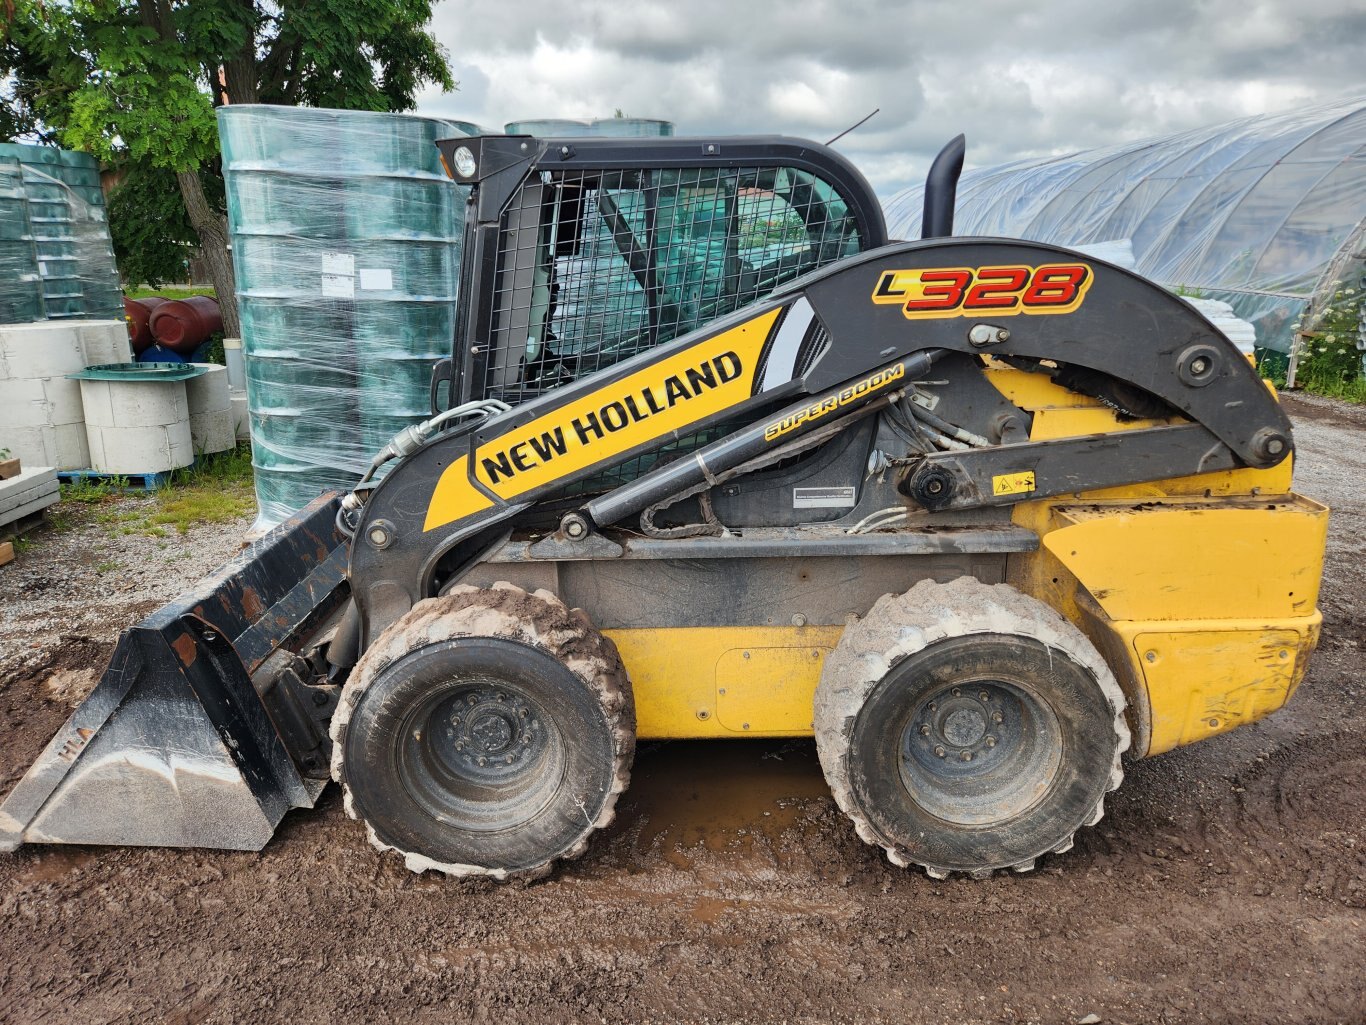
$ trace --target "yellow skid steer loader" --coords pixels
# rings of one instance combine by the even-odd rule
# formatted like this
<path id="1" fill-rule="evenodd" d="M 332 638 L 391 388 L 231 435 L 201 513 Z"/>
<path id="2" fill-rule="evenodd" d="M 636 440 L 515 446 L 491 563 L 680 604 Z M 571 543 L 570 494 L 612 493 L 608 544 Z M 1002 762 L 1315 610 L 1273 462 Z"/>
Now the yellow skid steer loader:
<path id="1" fill-rule="evenodd" d="M 891 243 L 867 181 L 833 150 L 796 139 L 543 139 L 503 135 L 439 143 L 452 178 L 470 188 L 457 337 L 432 376 L 432 418 L 395 436 L 351 493 L 324 495 L 193 591 L 125 632 L 101 681 L 0 808 L 0 843 L 106 843 L 260 849 L 288 809 L 311 806 L 331 778 L 377 848 L 397 851 L 412 869 L 529 878 L 583 852 L 627 786 L 636 739 L 813 737 L 833 795 L 864 841 L 935 876 L 1027 870 L 1100 818 L 1123 764 L 1223 732 L 1277 710 L 1294 692 L 1317 640 L 1327 510 L 1291 490 L 1292 426 L 1245 356 L 1184 301 L 1131 272 L 1065 248 L 1007 239 L 951 236 L 961 136 L 931 169 L 922 240 Z"/>

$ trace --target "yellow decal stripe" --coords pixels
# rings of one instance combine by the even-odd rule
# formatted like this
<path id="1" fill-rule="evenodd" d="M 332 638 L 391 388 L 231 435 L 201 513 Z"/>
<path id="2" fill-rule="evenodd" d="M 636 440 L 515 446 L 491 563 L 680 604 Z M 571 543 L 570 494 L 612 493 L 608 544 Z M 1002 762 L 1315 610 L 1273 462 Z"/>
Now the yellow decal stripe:
<path id="1" fill-rule="evenodd" d="M 438 482 L 429 505 L 424 530 L 433 530 L 492 505 L 470 482 L 468 474 L 505 502 L 694 424 L 738 404 L 752 395 L 759 357 L 780 310 L 773 309 L 581 397 L 481 446 L 474 454 L 472 469 L 462 460 L 448 468 Z"/>
<path id="2" fill-rule="evenodd" d="M 462 455 L 448 466 L 439 479 L 428 507 L 424 527 L 425 532 L 490 508 L 494 503 L 471 484 L 468 471 L 468 457 Z"/>

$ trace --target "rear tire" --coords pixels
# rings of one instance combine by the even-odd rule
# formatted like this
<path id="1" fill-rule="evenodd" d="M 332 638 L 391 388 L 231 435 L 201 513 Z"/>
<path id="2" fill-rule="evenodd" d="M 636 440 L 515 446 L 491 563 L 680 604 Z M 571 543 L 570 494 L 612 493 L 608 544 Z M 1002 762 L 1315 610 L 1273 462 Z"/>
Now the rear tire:
<path id="1" fill-rule="evenodd" d="M 958 871 L 982 878 L 1003 867 L 1028 872 L 1042 854 L 1070 849 L 1075 831 L 1102 818 L 1104 796 L 1123 779 L 1119 756 L 1129 745 L 1122 692 L 1105 662 L 1084 635 L 1049 607 L 1005 585 L 987 585 L 966 576 L 945 585 L 926 580 L 900 596 L 885 595 L 861 621 L 850 626 L 825 664 L 815 698 L 815 731 L 820 762 L 837 802 L 866 842 L 882 847 L 893 864 L 919 864 L 937 879 Z"/>
<path id="2" fill-rule="evenodd" d="M 370 840 L 378 849 L 399 851 L 411 871 L 437 870 L 451 875 L 534 878 L 546 874 L 556 860 L 578 857 L 586 848 L 591 834 L 611 822 L 616 800 L 627 784 L 635 740 L 634 708 L 629 684 L 614 644 L 593 627 L 581 610 L 570 610 L 548 591 L 527 592 L 506 583 L 487 589 L 463 587 L 420 603 L 372 643 L 352 672 L 332 721 L 333 776 L 343 787 L 347 814 L 365 822 Z"/>

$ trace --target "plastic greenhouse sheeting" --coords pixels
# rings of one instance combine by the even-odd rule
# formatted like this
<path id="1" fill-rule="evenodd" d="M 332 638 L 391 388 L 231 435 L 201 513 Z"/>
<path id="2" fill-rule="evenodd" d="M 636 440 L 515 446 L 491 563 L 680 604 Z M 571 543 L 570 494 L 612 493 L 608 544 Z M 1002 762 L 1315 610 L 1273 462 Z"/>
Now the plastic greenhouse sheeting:
<path id="1" fill-rule="evenodd" d="M 1258 346 L 1288 353 L 1295 324 L 1309 301 L 1348 272 L 1347 263 L 1366 241 L 1366 98 L 1356 98 L 1288 112 L 1258 116 L 1178 134 L 1053 158 L 1026 161 L 965 172 L 959 185 L 955 234 L 1017 237 L 1068 246 L 1131 239 L 1138 271 L 1167 287 L 1226 301 L 1256 328 Z M 923 185 L 900 192 L 884 204 L 893 237 L 919 238 Z"/>
<path id="2" fill-rule="evenodd" d="M 467 136 L 466 124 L 409 115 L 256 105 L 230 105 L 218 111 L 240 315 L 260 528 L 278 523 L 327 489 L 349 489 L 394 434 L 430 415 L 429 386 L 432 365 L 452 351 L 466 189 L 455 185 L 440 167 L 436 139 Z"/>

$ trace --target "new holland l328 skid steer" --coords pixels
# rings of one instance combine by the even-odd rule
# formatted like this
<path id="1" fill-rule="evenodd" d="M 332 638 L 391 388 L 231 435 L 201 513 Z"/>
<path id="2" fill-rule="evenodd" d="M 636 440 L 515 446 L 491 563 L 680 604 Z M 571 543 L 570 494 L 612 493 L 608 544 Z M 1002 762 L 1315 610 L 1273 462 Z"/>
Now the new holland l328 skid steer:
<path id="1" fill-rule="evenodd" d="M 0 841 L 261 848 L 289 808 L 311 806 L 330 777 L 377 847 L 398 851 L 414 870 L 531 877 L 583 852 L 627 785 L 636 738 L 810 737 L 836 800 L 863 840 L 934 875 L 1028 869 L 1099 819 L 1122 764 L 1226 731 L 1277 709 L 1294 693 L 1316 641 L 1327 510 L 1291 491 L 1292 426 L 1247 359 L 1184 301 L 1132 273 L 1074 251 L 1019 240 L 951 237 L 953 193 L 964 150 L 955 139 L 930 172 L 923 240 L 889 243 L 872 190 L 852 166 L 823 146 L 781 138 L 544 140 L 509 136 L 441 142 L 443 162 L 469 195 L 458 336 L 432 376 L 433 418 L 396 436 L 349 495 L 324 495 L 192 592 L 125 632 L 102 679 L 0 809 Z"/>

